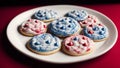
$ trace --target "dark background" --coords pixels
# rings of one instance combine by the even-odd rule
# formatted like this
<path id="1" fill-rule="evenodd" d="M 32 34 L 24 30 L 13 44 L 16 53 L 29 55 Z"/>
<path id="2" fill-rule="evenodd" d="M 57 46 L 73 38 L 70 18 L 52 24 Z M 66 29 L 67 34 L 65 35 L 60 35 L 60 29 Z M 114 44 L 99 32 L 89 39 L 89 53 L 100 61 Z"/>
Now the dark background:
<path id="1" fill-rule="evenodd" d="M 21 5 L 48 5 L 61 4 L 77 4 L 75 5 L 80 4 L 104 4 L 109 3 L 107 4 L 112 3 L 120 3 L 120 1 L 118 0 L 0 0 L 0 6 L 8 6 Z"/>

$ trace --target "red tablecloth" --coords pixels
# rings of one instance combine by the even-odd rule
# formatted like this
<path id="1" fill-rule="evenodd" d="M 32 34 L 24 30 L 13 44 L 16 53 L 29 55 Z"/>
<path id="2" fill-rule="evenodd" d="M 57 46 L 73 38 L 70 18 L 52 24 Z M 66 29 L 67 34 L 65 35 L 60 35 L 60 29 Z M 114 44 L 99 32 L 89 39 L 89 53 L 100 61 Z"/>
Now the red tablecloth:
<path id="1" fill-rule="evenodd" d="M 32 5 L 33 6 L 8 6 L 0 7 L 0 37 L 1 35 L 0 40 L 0 68 L 19 68 L 36 67 L 42 67 L 47 68 L 45 67 L 56 68 L 114 68 L 112 67 L 116 68 L 120 68 L 120 42 L 117 41 L 113 48 L 105 54 L 101 56 L 91 60 L 79 63 L 69 64 L 64 65 L 52 64 L 47 63 L 35 60 L 36 59 L 29 58 L 29 57 L 24 55 L 12 47 L 8 40 L 7 41 L 6 32 L 6 28 L 9 23 L 11 20 L 12 19 L 17 15 L 22 12 L 32 8 L 38 7 L 40 6 L 36 6 Z M 120 27 L 120 4 L 100 4 L 98 5 L 81 5 L 83 6 L 94 9 L 103 13 L 113 20 L 113 21 L 117 27 L 119 31 Z M 120 40 L 120 38 L 117 39 Z M 112 42 L 112 39 L 111 40 Z"/>

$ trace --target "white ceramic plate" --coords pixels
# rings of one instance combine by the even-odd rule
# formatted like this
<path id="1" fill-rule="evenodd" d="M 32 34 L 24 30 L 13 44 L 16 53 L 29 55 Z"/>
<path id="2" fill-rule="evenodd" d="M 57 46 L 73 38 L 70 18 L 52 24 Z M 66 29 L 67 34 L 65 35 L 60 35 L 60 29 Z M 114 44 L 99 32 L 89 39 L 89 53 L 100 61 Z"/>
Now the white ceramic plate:
<path id="1" fill-rule="evenodd" d="M 118 35 L 118 33 L 115 25 L 114 24 L 108 17 L 101 13 L 97 11 L 87 8 L 79 6 L 69 5 L 52 5 L 50 6 L 45 6 L 32 9 L 24 12 L 18 15 L 13 19 L 12 20 L 9 24 L 7 28 L 7 36 L 9 40 L 15 48 L 26 55 L 27 55 L 35 59 L 47 62 L 54 63 L 72 63 L 85 61 L 91 59 L 92 59 L 101 55 L 105 53 L 113 47 L 117 39 Z M 61 17 L 66 13 L 69 11 L 74 10 L 82 9 L 87 11 L 87 12 L 96 16 L 104 23 L 102 24 L 105 24 L 109 30 L 109 37 L 106 41 L 98 42 L 95 44 L 95 50 L 91 53 L 86 55 L 80 56 L 74 57 L 76 56 L 70 56 L 65 54 L 61 52 L 58 52 L 54 54 L 48 56 L 44 56 L 36 54 L 28 50 L 25 46 L 26 42 L 31 38 L 33 37 L 26 37 L 20 34 L 17 29 L 20 24 L 24 21 L 31 17 L 32 14 L 39 10 L 43 10 L 41 9 L 51 9 L 57 12 L 58 12 L 59 16 Z"/>

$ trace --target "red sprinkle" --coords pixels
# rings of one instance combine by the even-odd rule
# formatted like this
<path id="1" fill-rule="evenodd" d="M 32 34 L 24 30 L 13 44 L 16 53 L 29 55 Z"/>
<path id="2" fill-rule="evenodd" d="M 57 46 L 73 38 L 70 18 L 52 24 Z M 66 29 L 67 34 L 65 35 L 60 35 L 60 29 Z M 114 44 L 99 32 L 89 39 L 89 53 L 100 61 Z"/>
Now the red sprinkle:
<path id="1" fill-rule="evenodd" d="M 38 23 L 37 19 L 36 21 L 35 19 L 35 23 Z"/>
<path id="2" fill-rule="evenodd" d="M 30 25 L 26 24 L 25 23 L 24 27 L 28 27 Z"/>
<path id="3" fill-rule="evenodd" d="M 82 39 L 85 40 L 86 39 L 83 35 Z"/>
<path id="4" fill-rule="evenodd" d="M 83 24 L 87 24 L 88 23 L 84 21 Z"/>
<path id="5" fill-rule="evenodd" d="M 30 20 L 31 19 L 26 20 L 29 22 Z"/>
<path id="6" fill-rule="evenodd" d="M 94 20 L 94 23 L 96 23 L 96 20 Z"/>
<path id="7" fill-rule="evenodd" d="M 35 30 L 36 33 L 40 33 L 40 30 Z"/>
<path id="8" fill-rule="evenodd" d="M 90 26 L 89 24 L 89 27 L 93 27 L 92 23 Z"/>
<path id="9" fill-rule="evenodd" d="M 87 17 L 90 18 L 90 16 Z"/>
<path id="10" fill-rule="evenodd" d="M 90 51 L 90 48 L 88 48 L 87 51 Z"/>
<path id="11" fill-rule="evenodd" d="M 87 32 L 91 34 L 95 33 L 91 30 L 89 31 Z"/>
<path id="12" fill-rule="evenodd" d="M 43 25 L 44 28 L 46 28 L 46 25 Z"/>
<path id="13" fill-rule="evenodd" d="M 66 45 L 70 46 L 73 46 L 74 44 L 75 43 L 71 42 Z"/>
<path id="14" fill-rule="evenodd" d="M 84 42 L 83 46 L 87 46 L 86 42 L 85 44 Z"/>
<path id="15" fill-rule="evenodd" d="M 102 24 L 97 24 L 100 26 L 102 26 Z"/>

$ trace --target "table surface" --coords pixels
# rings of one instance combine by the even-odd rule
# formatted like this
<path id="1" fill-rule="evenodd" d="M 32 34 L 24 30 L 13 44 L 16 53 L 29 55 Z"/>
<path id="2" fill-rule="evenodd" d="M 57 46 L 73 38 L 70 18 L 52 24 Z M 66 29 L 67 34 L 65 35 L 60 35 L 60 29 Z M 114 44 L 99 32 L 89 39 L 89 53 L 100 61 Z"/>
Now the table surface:
<path id="1" fill-rule="evenodd" d="M 33 59 L 27 56 L 26 56 L 18 51 L 14 48 L 12 46 L 8 40 L 6 36 L 6 28 L 9 23 L 14 17 L 22 12 L 36 7 L 41 7 L 38 5 L 28 5 L 23 6 L 4 6 L 0 7 L 0 22 L 1 20 L 0 25 L 0 68 L 21 68 L 38 67 L 42 67 L 46 68 L 47 67 L 54 68 L 58 67 L 56 68 L 114 68 L 112 67 L 116 68 L 120 68 L 120 42 L 118 42 L 118 40 L 120 40 L 119 36 L 117 41 L 113 48 L 109 51 L 103 55 L 94 59 L 83 62 L 76 63 L 63 65 L 64 64 L 53 64 L 47 63 Z M 82 6 L 90 8 L 98 11 L 101 12 L 110 18 L 114 23 L 117 27 L 118 31 L 120 28 L 120 4 L 98 4 L 94 5 L 96 4 L 92 5 L 80 5 Z M 112 42 L 112 39 L 111 40 Z"/>

